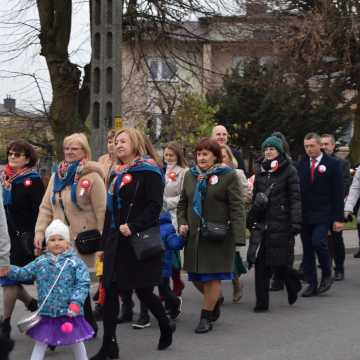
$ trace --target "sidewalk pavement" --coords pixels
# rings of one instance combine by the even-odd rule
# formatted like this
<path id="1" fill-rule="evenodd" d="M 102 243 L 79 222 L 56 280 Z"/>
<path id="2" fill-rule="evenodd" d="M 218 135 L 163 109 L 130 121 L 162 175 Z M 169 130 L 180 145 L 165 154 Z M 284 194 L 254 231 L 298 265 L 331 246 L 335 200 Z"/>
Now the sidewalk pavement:
<path id="1" fill-rule="evenodd" d="M 282 291 L 270 294 L 270 312 L 262 314 L 253 314 L 252 309 L 255 302 L 254 293 L 254 270 L 250 271 L 241 278 L 244 285 L 244 296 L 239 304 L 232 304 L 232 289 L 231 282 L 224 282 L 222 287 L 225 300 L 220 319 L 214 324 L 214 330 L 209 334 L 195 335 L 193 331 L 198 321 L 201 308 L 201 296 L 187 280 L 183 296 L 183 312 L 177 322 L 177 330 L 174 337 L 174 343 L 169 350 L 161 352 L 156 350 L 159 332 L 156 322 L 152 317 L 152 327 L 142 330 L 133 330 L 129 324 L 118 325 L 117 333 L 120 349 L 120 359 L 126 360 L 205 360 L 360 360 L 360 303 L 359 299 L 360 281 L 360 260 L 349 255 L 346 259 L 345 272 L 345 282 L 335 282 L 333 288 L 326 294 L 313 298 L 305 299 L 300 297 L 295 305 L 288 306 L 286 293 Z M 25 360 L 30 358 L 33 342 L 28 336 L 19 333 L 15 323 L 27 314 L 22 303 L 17 302 L 12 322 L 13 326 L 12 336 L 17 343 L 10 359 L 15 360 Z M 357 231 L 345 231 L 344 236 L 347 252 L 353 252 L 358 248 Z M 55 352 L 47 351 L 46 359 L 63 360 L 72 359 L 71 350 L 58 348 Z M 100 322 L 98 338 L 86 343 L 89 356 L 94 355 L 101 345 L 102 325 Z M 298 238 L 296 244 L 296 255 L 301 255 L 301 244 Z M 26 286 L 32 295 L 36 294 L 34 286 Z M 2 291 L 0 291 L 0 313 L 2 313 Z M 92 292 L 96 291 L 97 283 L 92 283 Z M 241 252 L 246 255 L 246 248 L 242 248 Z M 183 274 L 184 281 L 187 275 Z M 137 302 L 136 312 L 139 306 Z"/>

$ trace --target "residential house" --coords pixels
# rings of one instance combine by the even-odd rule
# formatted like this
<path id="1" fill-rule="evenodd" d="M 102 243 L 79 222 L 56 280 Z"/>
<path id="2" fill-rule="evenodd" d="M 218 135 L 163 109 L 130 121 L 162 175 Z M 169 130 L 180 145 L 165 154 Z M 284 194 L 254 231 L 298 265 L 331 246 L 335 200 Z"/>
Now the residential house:
<path id="1" fill-rule="evenodd" d="M 12 141 L 21 139 L 26 140 L 30 140 L 34 143 L 43 144 L 48 144 L 52 137 L 50 126 L 47 120 L 44 116 L 35 113 L 22 110 L 16 107 L 16 99 L 8 96 L 4 100 L 3 104 L 0 104 L 0 162 L 6 162 L 6 146 Z"/>
<path id="2" fill-rule="evenodd" d="M 224 75 L 235 68 L 242 74 L 248 61 L 255 58 L 264 66 L 270 66 L 276 59 L 272 42 L 275 37 L 284 30 L 286 20 L 274 13 L 266 13 L 262 7 L 255 12 L 243 16 L 218 16 L 202 18 L 195 22 L 189 21 L 169 29 L 166 35 L 153 34 L 151 27 L 141 43 L 133 41 L 131 29 L 124 29 L 124 36 L 127 41 L 123 47 L 123 76 L 122 113 L 128 125 L 132 126 L 142 124 L 153 131 L 153 137 L 157 138 L 161 132 L 161 126 L 173 113 L 179 89 L 186 89 L 192 92 L 204 95 L 222 85 Z"/>

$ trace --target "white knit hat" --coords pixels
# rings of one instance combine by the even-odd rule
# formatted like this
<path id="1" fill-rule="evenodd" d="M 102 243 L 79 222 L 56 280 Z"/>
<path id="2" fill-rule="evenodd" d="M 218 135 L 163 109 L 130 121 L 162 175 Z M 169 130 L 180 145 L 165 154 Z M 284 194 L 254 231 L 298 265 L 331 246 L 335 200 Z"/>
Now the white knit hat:
<path id="1" fill-rule="evenodd" d="M 62 222 L 61 220 L 55 218 L 47 228 L 45 232 L 45 237 L 46 243 L 47 243 L 50 237 L 56 235 L 61 236 L 65 241 L 70 242 L 70 236 L 69 227 Z"/>

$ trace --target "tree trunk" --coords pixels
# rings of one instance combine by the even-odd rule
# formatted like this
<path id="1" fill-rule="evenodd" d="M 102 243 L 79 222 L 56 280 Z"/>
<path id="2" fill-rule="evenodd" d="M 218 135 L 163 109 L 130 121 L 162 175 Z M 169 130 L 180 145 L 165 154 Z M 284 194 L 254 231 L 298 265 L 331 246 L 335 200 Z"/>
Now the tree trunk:
<path id="1" fill-rule="evenodd" d="M 41 55 L 45 57 L 49 71 L 53 94 L 49 117 L 55 140 L 55 150 L 58 159 L 62 158 L 63 153 L 62 149 L 62 145 L 64 137 L 72 133 L 84 130 L 84 122 L 82 121 L 79 112 L 79 97 L 81 73 L 77 65 L 70 62 L 68 51 L 68 47 L 70 38 L 72 17 L 72 0 L 37 0 L 37 6 L 39 14 L 41 28 L 39 37 L 41 45 Z"/>

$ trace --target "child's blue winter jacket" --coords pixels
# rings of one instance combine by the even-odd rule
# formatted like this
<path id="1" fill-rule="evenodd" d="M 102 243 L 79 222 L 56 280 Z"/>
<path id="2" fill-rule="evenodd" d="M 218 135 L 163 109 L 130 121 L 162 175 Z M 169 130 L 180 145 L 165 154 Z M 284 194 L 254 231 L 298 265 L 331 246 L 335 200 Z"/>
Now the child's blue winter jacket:
<path id="1" fill-rule="evenodd" d="M 160 215 L 160 228 L 161 238 L 165 246 L 165 252 L 163 260 L 162 273 L 162 277 L 169 278 L 172 274 L 172 260 L 174 251 L 182 249 L 185 243 L 185 239 L 177 234 L 171 220 L 171 216 L 169 212 L 162 212 Z"/>
<path id="2" fill-rule="evenodd" d="M 42 255 L 30 263 L 23 267 L 12 266 L 7 278 L 19 281 L 36 281 L 39 307 L 45 298 L 66 260 L 66 265 L 56 285 L 44 306 L 40 312 L 40 315 L 55 317 L 66 316 L 68 311 L 68 307 L 70 303 L 75 303 L 79 305 L 81 309 L 80 315 L 83 315 L 83 305 L 85 300 L 89 293 L 90 285 L 90 276 L 86 265 L 71 249 L 55 257 L 55 256 L 48 252 Z"/>

